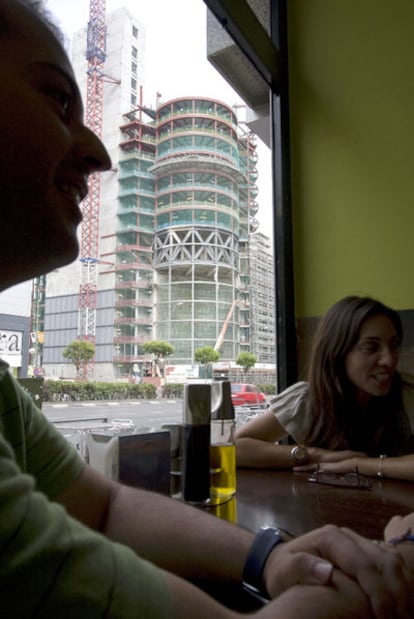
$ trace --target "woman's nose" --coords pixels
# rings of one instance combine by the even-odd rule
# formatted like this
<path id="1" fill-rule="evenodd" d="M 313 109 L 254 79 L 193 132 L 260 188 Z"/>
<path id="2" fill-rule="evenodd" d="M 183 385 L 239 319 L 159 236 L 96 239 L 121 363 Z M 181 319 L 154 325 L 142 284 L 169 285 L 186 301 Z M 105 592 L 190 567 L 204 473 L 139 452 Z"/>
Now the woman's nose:
<path id="1" fill-rule="evenodd" d="M 381 353 L 380 362 L 382 365 L 391 366 L 395 366 L 398 361 L 398 357 L 399 357 L 398 353 L 395 349 L 388 346 L 384 346 L 381 350 Z"/>

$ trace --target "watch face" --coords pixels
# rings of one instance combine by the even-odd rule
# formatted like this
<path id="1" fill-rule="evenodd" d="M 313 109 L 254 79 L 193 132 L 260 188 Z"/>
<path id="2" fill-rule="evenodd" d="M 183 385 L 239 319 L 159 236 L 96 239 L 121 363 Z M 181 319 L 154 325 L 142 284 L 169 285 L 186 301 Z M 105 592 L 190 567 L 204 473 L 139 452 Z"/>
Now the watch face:
<path id="1" fill-rule="evenodd" d="M 296 446 L 292 449 L 291 453 L 293 458 L 296 463 L 302 463 L 306 462 L 308 458 L 308 454 L 306 448 L 301 446 Z"/>

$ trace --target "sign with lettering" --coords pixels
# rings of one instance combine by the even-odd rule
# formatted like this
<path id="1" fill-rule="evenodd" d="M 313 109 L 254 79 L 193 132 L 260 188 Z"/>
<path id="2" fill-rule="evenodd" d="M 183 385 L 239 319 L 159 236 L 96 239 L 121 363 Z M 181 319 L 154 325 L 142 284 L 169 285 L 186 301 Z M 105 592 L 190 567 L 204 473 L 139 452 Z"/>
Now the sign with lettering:
<path id="1" fill-rule="evenodd" d="M 0 330 L 0 357 L 12 367 L 20 367 L 22 363 L 22 347 L 23 331 L 12 331 Z"/>

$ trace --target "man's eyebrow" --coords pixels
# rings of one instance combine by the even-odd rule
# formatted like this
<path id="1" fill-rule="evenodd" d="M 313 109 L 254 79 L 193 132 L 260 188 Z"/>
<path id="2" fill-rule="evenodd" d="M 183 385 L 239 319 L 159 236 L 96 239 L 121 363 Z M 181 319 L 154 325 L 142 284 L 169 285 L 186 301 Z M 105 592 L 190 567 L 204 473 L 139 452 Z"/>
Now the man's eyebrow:
<path id="1" fill-rule="evenodd" d="M 38 62 L 32 63 L 32 67 L 46 68 L 58 74 L 66 80 L 72 91 L 73 96 L 81 100 L 81 95 L 77 84 L 74 78 L 66 71 L 56 64 L 44 61 L 45 62 Z"/>

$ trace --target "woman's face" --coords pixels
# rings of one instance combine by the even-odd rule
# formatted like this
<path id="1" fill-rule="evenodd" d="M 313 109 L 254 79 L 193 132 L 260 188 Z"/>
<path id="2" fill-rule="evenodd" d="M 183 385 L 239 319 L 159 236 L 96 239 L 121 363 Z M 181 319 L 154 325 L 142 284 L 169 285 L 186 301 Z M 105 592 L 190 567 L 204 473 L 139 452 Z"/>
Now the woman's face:
<path id="1" fill-rule="evenodd" d="M 357 402 L 363 406 L 373 396 L 383 396 L 389 393 L 399 357 L 400 341 L 396 328 L 390 319 L 384 315 L 378 315 L 368 318 L 362 325 L 358 340 L 354 346 L 346 356 L 345 361 L 345 369 L 348 377 L 355 388 Z"/>

